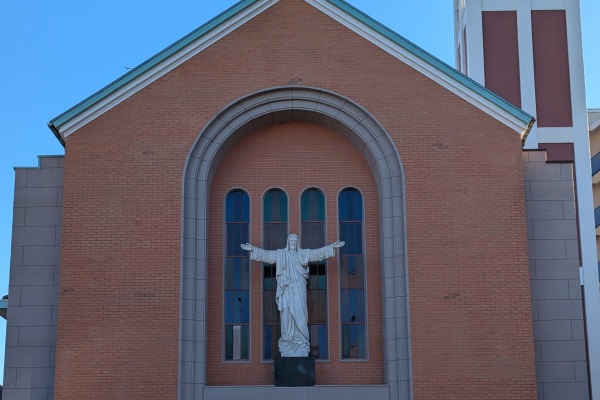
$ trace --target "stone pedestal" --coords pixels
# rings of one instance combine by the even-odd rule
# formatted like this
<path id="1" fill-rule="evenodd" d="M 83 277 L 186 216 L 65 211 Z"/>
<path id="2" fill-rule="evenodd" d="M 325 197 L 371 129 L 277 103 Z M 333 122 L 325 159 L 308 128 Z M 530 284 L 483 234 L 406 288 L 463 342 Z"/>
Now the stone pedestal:
<path id="1" fill-rule="evenodd" d="M 315 361 L 314 357 L 276 357 L 274 361 L 275 377 L 275 386 L 289 387 L 310 386 L 315 386 Z"/>

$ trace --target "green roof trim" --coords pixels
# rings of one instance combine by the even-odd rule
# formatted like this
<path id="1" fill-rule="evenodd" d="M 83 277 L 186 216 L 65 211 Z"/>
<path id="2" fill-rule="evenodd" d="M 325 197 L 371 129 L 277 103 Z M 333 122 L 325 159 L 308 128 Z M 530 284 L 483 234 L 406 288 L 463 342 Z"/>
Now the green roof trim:
<path id="1" fill-rule="evenodd" d="M 381 35 L 395 43 L 464 86 L 467 87 L 486 99 L 495 104 L 510 114 L 526 124 L 532 124 L 535 118 L 519 108 L 515 106 L 477 82 L 457 70 L 413 43 L 394 31 L 343 0 L 326 0 L 326 1 Z"/>
<path id="2" fill-rule="evenodd" d="M 241 0 L 184 37 L 114 81 L 100 90 L 50 121 L 48 125 L 60 142 L 64 145 L 64 141 L 59 132 L 60 127 L 147 72 L 162 62 L 209 33 L 217 27 L 259 1 L 260 0 Z M 366 26 L 409 52 L 449 77 L 502 109 L 527 125 L 527 132 L 533 124 L 535 118 L 502 98 L 475 81 L 461 73 L 452 67 L 353 6 L 342 0 L 323 0 L 337 8 L 358 22 Z"/>
<path id="3" fill-rule="evenodd" d="M 259 0 L 241 0 L 187 35 L 133 69 L 92 95 L 51 120 L 48 125 L 55 133 L 59 139 L 64 144 L 58 133 L 58 127 L 59 127 L 83 112 L 90 107 L 96 104 L 125 85 L 142 75 L 200 38 L 204 36 L 223 23 L 246 9 Z"/>

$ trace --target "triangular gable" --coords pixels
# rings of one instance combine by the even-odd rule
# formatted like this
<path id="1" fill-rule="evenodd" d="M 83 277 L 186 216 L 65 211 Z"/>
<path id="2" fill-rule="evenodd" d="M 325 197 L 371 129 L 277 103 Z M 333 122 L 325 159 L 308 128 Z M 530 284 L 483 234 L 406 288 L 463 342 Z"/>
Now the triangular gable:
<path id="1" fill-rule="evenodd" d="M 64 138 L 161 77 L 264 11 L 279 2 L 279 0 L 242 0 L 186 36 L 91 96 L 50 121 L 48 125 L 63 145 Z M 525 137 L 533 124 L 534 118 L 476 82 L 349 4 L 342 0 L 303 0 L 308 3 L 393 56 L 511 128 Z"/>

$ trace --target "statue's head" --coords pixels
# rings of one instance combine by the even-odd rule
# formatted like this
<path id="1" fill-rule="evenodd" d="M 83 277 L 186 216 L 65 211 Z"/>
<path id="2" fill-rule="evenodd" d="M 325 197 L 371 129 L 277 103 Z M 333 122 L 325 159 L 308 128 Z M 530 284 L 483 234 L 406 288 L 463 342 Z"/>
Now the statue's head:
<path id="1" fill-rule="evenodd" d="M 290 234 L 288 237 L 287 242 L 287 246 L 285 247 L 289 250 L 293 251 L 297 251 L 299 246 L 298 245 L 299 239 L 298 241 L 298 236 L 295 234 Z"/>

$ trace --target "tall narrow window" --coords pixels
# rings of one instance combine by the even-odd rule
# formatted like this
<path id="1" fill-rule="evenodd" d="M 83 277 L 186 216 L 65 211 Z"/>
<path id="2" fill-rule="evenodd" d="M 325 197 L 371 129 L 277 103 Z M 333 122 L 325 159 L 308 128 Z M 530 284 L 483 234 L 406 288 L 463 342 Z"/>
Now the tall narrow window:
<path id="1" fill-rule="evenodd" d="M 263 243 L 262 247 L 267 250 L 271 250 L 285 248 L 287 242 L 288 226 L 288 202 L 286 194 L 282 191 L 278 189 L 272 189 L 265 194 L 263 202 Z M 272 359 L 279 355 L 278 344 L 278 340 L 280 336 L 280 323 L 279 314 L 275 300 L 276 289 L 277 285 L 276 278 L 276 265 L 263 264 L 263 334 L 264 360 Z"/>
<path id="2" fill-rule="evenodd" d="M 338 199 L 340 232 L 340 240 L 345 241 L 345 246 L 340 249 L 340 313 L 342 333 L 342 358 L 349 359 L 366 358 L 366 344 L 365 291 L 365 277 L 363 241 L 363 209 L 361 193 L 354 189 L 345 189 L 340 194 Z"/>
<path id="3" fill-rule="evenodd" d="M 240 248 L 241 244 L 248 242 L 249 222 L 249 196 L 241 190 L 234 190 L 226 196 L 226 229 L 225 278 L 225 360 L 249 360 L 249 253 Z"/>
<path id="4" fill-rule="evenodd" d="M 308 320 L 310 339 L 310 355 L 319 359 L 328 359 L 327 320 L 327 261 L 313 263 L 309 263 L 309 277 L 307 285 L 308 307 Z M 301 247 L 315 249 L 325 246 L 325 208 L 324 195 L 320 190 L 312 188 L 303 192 L 301 199 Z"/>

